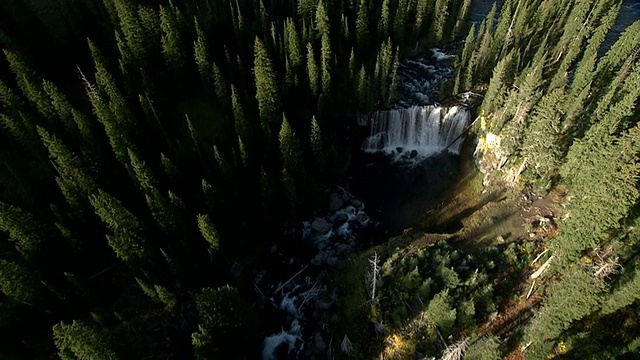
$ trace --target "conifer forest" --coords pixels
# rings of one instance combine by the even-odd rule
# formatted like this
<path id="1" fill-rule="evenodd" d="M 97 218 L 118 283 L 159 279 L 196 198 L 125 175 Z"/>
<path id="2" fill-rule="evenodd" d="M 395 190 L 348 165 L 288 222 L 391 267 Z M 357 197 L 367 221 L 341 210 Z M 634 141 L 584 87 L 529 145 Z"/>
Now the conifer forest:
<path id="1" fill-rule="evenodd" d="M 636 0 L 239 0 L 1 0 L 0 5 L 0 334 L 0 359 L 124 360 L 153 359 L 640 359 L 640 3 Z"/>

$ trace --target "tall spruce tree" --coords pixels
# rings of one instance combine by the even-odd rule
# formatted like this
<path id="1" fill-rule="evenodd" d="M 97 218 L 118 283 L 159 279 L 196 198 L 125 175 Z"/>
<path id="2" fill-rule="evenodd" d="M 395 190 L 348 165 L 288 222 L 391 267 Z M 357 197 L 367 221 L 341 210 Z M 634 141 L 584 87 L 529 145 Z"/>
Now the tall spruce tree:
<path id="1" fill-rule="evenodd" d="M 268 140 L 274 140 L 279 128 L 281 120 L 281 108 L 278 84 L 276 80 L 275 71 L 273 64 L 263 42 L 256 37 L 254 43 L 254 69 L 256 92 L 256 98 L 258 102 L 259 115 L 263 131 Z"/>

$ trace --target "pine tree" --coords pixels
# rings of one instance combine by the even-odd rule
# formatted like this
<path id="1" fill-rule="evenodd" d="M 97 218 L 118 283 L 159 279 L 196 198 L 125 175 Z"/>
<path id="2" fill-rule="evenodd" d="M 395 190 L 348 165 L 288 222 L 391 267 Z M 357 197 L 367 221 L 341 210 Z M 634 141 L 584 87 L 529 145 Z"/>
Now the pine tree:
<path id="1" fill-rule="evenodd" d="M 570 181 L 571 194 L 574 198 L 569 207 L 571 215 L 563 224 L 563 232 L 549 245 L 561 262 L 565 264 L 577 258 L 582 251 L 596 248 L 604 241 L 610 231 L 619 227 L 620 221 L 625 218 L 630 210 L 638 200 L 639 192 L 636 179 L 640 166 L 637 160 L 640 153 L 640 127 L 636 126 L 630 131 L 625 133 L 620 137 L 608 134 L 611 127 L 607 126 L 609 121 L 616 122 L 613 112 L 620 109 L 613 108 L 606 121 L 592 127 L 583 140 L 574 142 L 566 157 L 566 162 L 562 168 L 561 175 Z M 593 129 L 601 126 L 605 129 Z"/>
<path id="2" fill-rule="evenodd" d="M 447 40 L 449 39 L 445 37 L 445 27 L 449 13 L 449 4 L 451 0 L 436 0 L 435 4 L 434 17 L 432 25 L 432 31 L 433 37 L 436 43 L 440 43 Z"/>
<path id="3" fill-rule="evenodd" d="M 47 119 L 53 118 L 56 114 L 55 110 L 50 101 L 42 86 L 42 81 L 30 67 L 26 63 L 21 57 L 4 49 L 4 53 L 10 68 L 16 77 L 17 83 L 23 93 L 36 107 L 39 113 Z"/>
<path id="4" fill-rule="evenodd" d="M 139 67 L 144 67 L 147 61 L 149 53 L 149 43 L 146 42 L 146 33 L 140 22 L 140 19 L 136 16 L 137 12 L 132 3 L 127 0 L 113 0 L 118 17 L 120 21 L 120 26 L 128 45 L 128 47 L 137 61 Z"/>
<path id="5" fill-rule="evenodd" d="M 16 300 L 32 306 L 41 302 L 44 298 L 44 290 L 42 284 L 33 270 L 19 263 L 10 261 L 0 258 L 0 291 L 6 295 Z"/>
<path id="6" fill-rule="evenodd" d="M 319 93 L 320 84 L 319 83 L 320 75 L 318 67 L 316 62 L 312 44 L 310 41 L 307 45 L 307 75 L 309 80 L 309 84 L 311 92 L 316 97 Z"/>
<path id="7" fill-rule="evenodd" d="M 325 158 L 323 136 L 321 130 L 314 115 L 311 124 L 311 136 L 310 134 L 311 149 L 313 153 L 314 162 L 316 169 L 317 173 L 322 177 L 326 176 L 326 162 Z"/>
<path id="8" fill-rule="evenodd" d="M 437 293 L 427 306 L 425 313 L 428 319 L 432 322 L 444 333 L 449 333 L 455 324 L 457 311 L 451 304 L 451 299 L 447 289 Z"/>
<path id="9" fill-rule="evenodd" d="M 298 0 L 297 11 L 300 18 L 304 21 L 309 21 L 313 20 L 313 16 L 315 15 L 316 7 L 316 0 Z"/>
<path id="10" fill-rule="evenodd" d="M 285 116 L 283 116 L 282 126 L 279 135 L 280 149 L 283 166 L 292 174 L 300 175 L 304 173 L 304 169 L 302 161 L 302 150 L 300 141 L 294 132 Z"/>
<path id="11" fill-rule="evenodd" d="M 367 2 L 366 0 L 361 0 L 359 4 L 358 9 L 356 21 L 356 45 L 360 52 L 365 52 L 369 45 L 369 40 L 370 34 L 368 13 Z"/>
<path id="12" fill-rule="evenodd" d="M 254 43 L 255 61 L 254 70 L 256 89 L 256 96 L 262 128 L 267 139 L 274 139 L 280 125 L 280 119 L 281 109 L 279 92 L 273 65 L 271 60 L 262 41 L 256 37 Z"/>
<path id="13" fill-rule="evenodd" d="M 70 325 L 63 322 L 60 322 L 53 326 L 53 335 L 55 344 L 59 351 L 58 355 L 64 360 L 70 359 L 85 360 L 115 360 L 119 358 L 113 350 L 106 335 L 93 326 L 78 320 L 74 320 Z"/>
<path id="14" fill-rule="evenodd" d="M 541 308 L 525 329 L 523 343 L 535 342 L 540 343 L 553 342 L 571 322 L 582 318 L 596 310 L 601 303 L 604 288 L 604 284 L 580 266 L 576 266 L 565 272 L 563 278 L 553 287 L 551 295 L 545 298 Z"/>
<path id="15" fill-rule="evenodd" d="M 211 87 L 212 73 L 211 69 L 212 65 L 209 56 L 209 51 L 206 36 L 200 24 L 196 17 L 194 21 L 197 37 L 194 43 L 194 53 L 196 65 L 198 69 L 201 79 L 204 85 L 205 89 L 209 89 Z"/>
<path id="16" fill-rule="evenodd" d="M 527 171 L 531 173 L 534 178 L 544 179 L 557 169 L 565 150 L 562 140 L 562 119 L 564 115 L 564 108 L 565 97 L 563 89 L 556 89 L 542 96 L 540 101 L 534 108 L 530 117 L 528 127 L 524 133 L 524 137 L 521 148 L 522 156 L 527 158 L 530 165 Z"/>
<path id="17" fill-rule="evenodd" d="M 394 15 L 393 32 L 393 38 L 395 43 L 401 46 L 404 44 L 405 32 L 406 17 L 407 5 L 408 7 L 407 0 L 400 0 L 397 7 Z"/>
<path id="18" fill-rule="evenodd" d="M 377 33 L 378 39 L 382 40 L 388 38 L 390 35 L 389 31 L 390 19 L 390 7 L 389 0 L 383 0 L 381 7 L 381 14 L 378 23 Z"/>
<path id="19" fill-rule="evenodd" d="M 640 296 L 640 258 L 637 256 L 624 265 L 623 273 L 615 281 L 613 288 L 602 305 L 601 312 L 603 315 L 614 313 L 614 312 L 635 302 Z M 630 235 L 633 236 L 636 244 L 638 243 L 638 228 L 634 228 L 634 234 Z"/>
<path id="20" fill-rule="evenodd" d="M 321 42 L 321 67 L 322 89 L 322 94 L 326 95 L 330 94 L 331 84 L 331 66 L 332 54 L 329 34 L 323 32 Z"/>
<path id="21" fill-rule="evenodd" d="M 462 53 L 458 57 L 455 68 L 456 72 L 454 82 L 454 89 L 453 93 L 457 94 L 461 92 L 461 90 L 470 90 L 473 82 L 472 75 L 467 77 L 466 69 L 472 58 L 474 56 L 473 49 L 475 45 L 475 25 L 473 23 L 465 40 L 465 41 Z"/>
<path id="22" fill-rule="evenodd" d="M 184 54 L 185 53 L 181 38 L 181 34 L 174 7 L 173 6 L 167 7 L 160 6 L 160 24 L 162 31 L 161 43 L 162 45 L 162 51 L 169 69 L 175 73 L 179 73 L 183 71 L 185 65 Z"/>
<path id="23" fill-rule="evenodd" d="M 62 123 L 70 134 L 74 135 L 78 132 L 78 128 L 74 121 L 75 120 L 73 114 L 74 109 L 68 101 L 66 97 L 52 82 L 43 79 L 43 89 L 49 97 L 51 104 L 57 113 L 58 116 Z"/>
<path id="24" fill-rule="evenodd" d="M 324 0 L 319 0 L 316 8 L 315 17 L 315 29 L 321 37 L 326 34 L 328 35 L 330 31 L 330 24 L 328 16 L 324 4 Z"/>
<path id="25" fill-rule="evenodd" d="M 288 58 L 293 69 L 296 70 L 300 68 L 303 64 L 304 59 L 299 37 L 294 23 L 292 19 L 288 18 L 285 23 L 286 29 L 286 40 L 285 44 L 287 48 L 286 51 L 288 55 Z"/>
<path id="26" fill-rule="evenodd" d="M 214 62 L 212 66 L 213 75 L 215 92 L 216 96 L 218 100 L 221 104 L 225 104 L 228 100 L 227 82 L 225 80 L 222 72 L 219 66 Z"/>
<path id="27" fill-rule="evenodd" d="M 107 239 L 110 245 L 118 257 L 128 263 L 134 263 L 136 259 L 149 260 L 148 250 L 142 236 L 142 223 L 130 212 L 124 207 L 120 201 L 99 188 L 96 193 L 91 195 L 89 199 L 97 214 L 107 226 L 111 233 L 107 235 Z"/>
<path id="28" fill-rule="evenodd" d="M 33 215 L 24 211 L 17 207 L 1 202 L 0 203 L 0 230 L 8 233 L 10 240 L 14 242 L 18 250 L 26 260 L 34 260 L 42 250 L 42 246 L 45 240 L 45 236 L 43 232 L 43 225 L 38 222 Z"/>
<path id="29" fill-rule="evenodd" d="M 248 138 L 250 134 L 249 129 L 249 125 L 246 118 L 244 110 L 236 89 L 235 85 L 231 84 L 231 97 L 233 114 L 236 133 L 242 138 Z"/>
<path id="30" fill-rule="evenodd" d="M 211 220 L 209 215 L 205 215 L 199 214 L 197 216 L 197 220 L 198 226 L 202 235 L 209 245 L 212 250 L 218 250 L 220 246 L 219 240 L 219 236 L 217 230 L 213 224 Z"/>
<path id="31" fill-rule="evenodd" d="M 247 317 L 247 310 L 237 289 L 230 286 L 226 286 L 215 289 L 211 288 L 204 288 L 201 294 L 195 298 L 199 316 L 198 331 L 192 334 L 192 341 L 196 359 L 225 358 L 234 358 L 238 351 L 233 345 L 238 338 L 245 338 L 247 330 L 245 326 Z"/>
<path id="32" fill-rule="evenodd" d="M 87 196 L 93 193 L 97 187 L 96 183 L 83 164 L 80 158 L 66 147 L 58 138 L 50 134 L 44 129 L 39 127 L 38 131 L 41 137 L 43 143 L 48 150 L 50 158 L 53 160 L 55 169 L 60 176 L 55 178 L 65 198 L 73 210 L 82 213 L 87 207 Z"/>
<path id="33" fill-rule="evenodd" d="M 493 70 L 493 74 L 482 104 L 482 109 L 488 114 L 489 114 L 498 109 L 503 105 L 506 99 L 506 93 L 508 80 L 508 74 L 512 59 L 512 56 L 508 56 L 498 62 L 497 66 Z"/>

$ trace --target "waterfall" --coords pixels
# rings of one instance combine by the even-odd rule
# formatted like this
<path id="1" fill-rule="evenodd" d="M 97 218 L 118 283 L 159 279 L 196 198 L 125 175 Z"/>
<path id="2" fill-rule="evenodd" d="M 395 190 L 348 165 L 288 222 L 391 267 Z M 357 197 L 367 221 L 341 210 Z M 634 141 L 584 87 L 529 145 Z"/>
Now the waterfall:
<path id="1" fill-rule="evenodd" d="M 469 121 L 469 110 L 463 106 L 444 107 L 428 105 L 426 106 L 415 106 L 404 109 L 399 109 L 375 112 L 372 116 L 370 137 L 366 139 L 363 145 L 363 150 L 370 152 L 376 152 L 381 151 L 391 153 L 397 153 L 409 152 L 413 158 L 417 155 L 424 157 L 429 156 L 444 150 L 457 154 L 459 153 L 464 139 L 462 135 Z"/>

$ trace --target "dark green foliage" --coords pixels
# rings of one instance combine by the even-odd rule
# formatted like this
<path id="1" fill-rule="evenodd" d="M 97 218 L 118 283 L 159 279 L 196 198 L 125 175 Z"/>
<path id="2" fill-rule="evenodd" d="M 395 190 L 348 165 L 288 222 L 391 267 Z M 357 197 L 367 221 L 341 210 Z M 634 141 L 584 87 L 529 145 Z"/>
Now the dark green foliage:
<path id="1" fill-rule="evenodd" d="M 20 355 L 0 353 L 1 358 L 54 358 L 54 340 L 62 358 L 116 358 L 110 335 L 84 320 L 67 324 L 60 320 L 96 318 L 118 339 L 134 337 L 139 346 L 122 353 L 128 358 L 192 358 L 184 331 L 192 332 L 196 358 L 255 358 L 266 328 L 257 327 L 253 337 L 247 308 L 261 309 L 244 303 L 255 292 L 251 274 L 262 263 L 264 251 L 282 239 L 284 224 L 304 218 L 320 207 L 317 195 L 330 184 L 343 180 L 345 158 L 351 148 L 353 114 L 364 117 L 377 107 L 392 106 L 400 80 L 396 73 L 401 57 L 424 50 L 428 45 L 457 39 L 469 12 L 469 0 L 402 0 L 192 1 L 169 2 L 120 0 L 47 2 L 7 0 L 0 4 L 0 37 L 6 60 L 0 67 L 0 225 L 2 241 L 0 267 L 0 333 Z M 640 22 L 632 25 L 602 58 L 600 46 L 621 2 L 612 0 L 504 1 L 496 24 L 496 4 L 476 34 L 473 26 L 456 64 L 454 91 L 487 89 L 483 109 L 491 116 L 488 130 L 501 136 L 515 164 L 527 158 L 528 166 L 521 180 L 552 184 L 563 182 L 570 193 L 560 236 L 547 245 L 565 271 L 548 282 L 549 294 L 533 327 L 546 331 L 544 340 L 531 345 L 526 356 L 546 356 L 568 326 L 567 343 L 583 344 L 591 328 L 572 329 L 601 315 L 631 314 L 637 287 L 637 238 L 630 226 L 637 215 L 638 91 L 637 47 Z M 410 256 L 391 255 L 384 267 L 378 318 L 397 325 L 422 310 L 440 330 L 458 339 L 458 331 L 472 332 L 497 308 L 492 281 L 507 260 L 520 271 L 527 265 L 522 244 L 477 252 L 441 243 Z M 605 245 L 611 245 L 623 268 L 602 283 L 585 281 L 591 276 L 591 264 Z M 466 358 L 497 358 L 501 351 L 497 338 L 473 336 Z M 638 351 L 630 336 L 615 347 L 620 353 Z M 244 267 L 239 278 L 226 278 L 232 261 Z M 359 308 L 344 322 L 367 322 Z M 566 308 L 570 313 L 556 319 L 545 312 Z M 28 336 L 11 328 L 18 322 L 28 326 Z M 360 338 L 374 343 L 365 323 Z M 248 346 L 239 350 L 230 346 L 240 340 Z M 560 301 L 568 295 L 577 298 L 571 305 Z M 191 316 L 194 301 L 201 316 Z M 288 199 L 291 213 L 281 211 Z M 159 304 L 151 304 L 141 290 Z"/>
<path id="2" fill-rule="evenodd" d="M 443 333 L 449 333 L 455 324 L 457 311 L 451 304 L 451 298 L 449 297 L 448 290 L 443 290 L 432 298 L 426 308 L 425 313 L 429 320 L 435 324 Z"/>
<path id="3" fill-rule="evenodd" d="M 34 260 L 38 252 L 42 250 L 45 237 L 43 233 L 43 226 L 35 219 L 33 215 L 25 212 L 14 206 L 0 202 L 0 230 L 9 234 L 9 239 L 14 242 L 16 247 L 26 260 Z"/>
<path id="4" fill-rule="evenodd" d="M 197 359 L 206 359 L 222 357 L 230 359 L 244 358 L 235 345 L 239 339 L 244 339 L 250 329 L 247 329 L 247 314 L 245 306 L 237 290 L 229 285 L 215 289 L 206 287 L 196 299 L 199 318 L 198 331 L 192 334 L 192 341 Z"/>
<path id="5" fill-rule="evenodd" d="M 279 89 L 277 83 L 273 64 L 262 41 L 256 37 L 254 44 L 255 62 L 254 69 L 256 89 L 256 98 L 258 101 L 259 114 L 263 131 L 268 140 L 273 140 L 276 134 L 280 125 L 281 114 L 280 107 Z"/>
<path id="6" fill-rule="evenodd" d="M 60 322 L 53 327 L 53 334 L 56 346 L 59 351 L 58 355 L 64 360 L 71 360 L 75 359 L 80 360 L 115 360 L 120 358 L 111 349 L 108 339 L 105 334 L 93 326 L 78 320 L 74 320 L 71 324 L 67 324 Z"/>
<path id="7" fill-rule="evenodd" d="M 483 336 L 471 341 L 471 343 L 469 347 L 464 354 L 463 360 L 497 360 L 502 358 L 500 348 L 500 343 L 498 338 L 494 335 L 489 335 L 487 336 Z"/>
<path id="8" fill-rule="evenodd" d="M 10 261 L 4 259 L 0 259 L 0 288 L 1 292 L 18 301 L 24 302 L 30 305 L 42 302 L 44 289 L 38 280 L 37 275 L 32 269 L 27 268 L 19 263 Z"/>
<path id="9" fill-rule="evenodd" d="M 109 244 L 115 252 L 117 256 L 126 262 L 130 262 L 136 259 L 145 259 L 147 256 L 147 251 L 142 234 L 142 225 L 138 219 L 122 205 L 120 201 L 99 188 L 96 193 L 90 196 L 89 199 L 97 214 L 107 226 L 112 233 L 106 236 Z"/>

